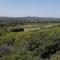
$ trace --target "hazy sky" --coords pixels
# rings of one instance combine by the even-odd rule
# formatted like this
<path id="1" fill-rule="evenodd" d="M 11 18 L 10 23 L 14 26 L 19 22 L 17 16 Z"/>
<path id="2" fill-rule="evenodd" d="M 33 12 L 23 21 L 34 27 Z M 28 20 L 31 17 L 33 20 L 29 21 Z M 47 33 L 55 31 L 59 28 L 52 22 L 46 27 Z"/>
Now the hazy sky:
<path id="1" fill-rule="evenodd" d="M 45 17 L 60 17 L 60 0 L 0 0 L 0 16 L 11 16 L 9 17 L 13 16 L 11 17 L 17 17 L 28 16 L 32 16 Z"/>

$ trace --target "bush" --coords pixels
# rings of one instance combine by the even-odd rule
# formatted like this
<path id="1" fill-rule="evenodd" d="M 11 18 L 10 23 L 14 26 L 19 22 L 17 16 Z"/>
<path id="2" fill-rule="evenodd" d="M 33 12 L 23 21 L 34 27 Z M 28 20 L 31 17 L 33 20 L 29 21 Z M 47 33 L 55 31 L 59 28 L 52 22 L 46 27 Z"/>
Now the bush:
<path id="1" fill-rule="evenodd" d="M 6 30 L 9 32 L 19 32 L 24 31 L 24 28 L 11 28 Z"/>

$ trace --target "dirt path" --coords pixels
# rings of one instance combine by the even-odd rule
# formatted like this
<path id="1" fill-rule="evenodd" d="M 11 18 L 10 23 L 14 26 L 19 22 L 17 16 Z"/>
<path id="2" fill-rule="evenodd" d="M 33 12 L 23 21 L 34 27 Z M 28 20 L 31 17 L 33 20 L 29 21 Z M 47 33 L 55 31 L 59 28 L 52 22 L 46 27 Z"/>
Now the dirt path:
<path id="1" fill-rule="evenodd" d="M 29 31 L 41 30 L 43 29 L 39 28 L 36 28 L 34 29 L 25 29 L 26 32 Z M 47 28 L 58 25 L 60 24 L 50 24 L 52 25 L 48 25 L 42 28 Z"/>

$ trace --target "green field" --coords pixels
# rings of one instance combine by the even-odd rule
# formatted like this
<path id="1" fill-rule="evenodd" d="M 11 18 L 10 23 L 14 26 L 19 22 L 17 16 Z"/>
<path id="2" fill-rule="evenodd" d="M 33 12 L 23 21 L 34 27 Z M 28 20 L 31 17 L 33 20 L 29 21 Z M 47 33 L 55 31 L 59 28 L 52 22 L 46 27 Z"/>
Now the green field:
<path id="1" fill-rule="evenodd" d="M 11 25 L 5 25 L 2 27 L 0 27 L 0 60 L 60 60 L 60 23 L 31 23 L 27 24 L 19 25 L 19 24 L 15 26 Z M 17 32 L 5 31 L 8 29 L 12 29 L 13 27 L 24 28 L 24 31 Z"/>

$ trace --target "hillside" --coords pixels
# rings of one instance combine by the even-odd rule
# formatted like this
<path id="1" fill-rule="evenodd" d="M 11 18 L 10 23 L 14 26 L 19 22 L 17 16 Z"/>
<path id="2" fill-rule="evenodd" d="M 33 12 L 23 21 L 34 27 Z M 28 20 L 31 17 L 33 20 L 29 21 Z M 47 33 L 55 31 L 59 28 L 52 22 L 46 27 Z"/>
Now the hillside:
<path id="1" fill-rule="evenodd" d="M 17 26 L 13 26 L 11 22 L 11 25 L 5 25 L 2 27 L 0 27 L 0 60 L 48 60 L 46 59 L 51 60 L 58 60 L 56 59 L 60 60 L 60 23 L 48 23 L 50 24 L 46 23 L 31 23 L 33 24 L 29 23 L 31 24 L 26 24 L 25 26 L 25 24 L 21 26 L 22 25 L 18 25 L 22 28 L 24 28 L 24 31 L 16 32 L 9 31 L 11 32 L 5 30 L 7 29 L 11 29 L 9 28 L 13 29 L 12 28 Z"/>

